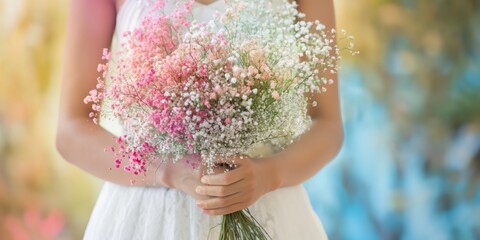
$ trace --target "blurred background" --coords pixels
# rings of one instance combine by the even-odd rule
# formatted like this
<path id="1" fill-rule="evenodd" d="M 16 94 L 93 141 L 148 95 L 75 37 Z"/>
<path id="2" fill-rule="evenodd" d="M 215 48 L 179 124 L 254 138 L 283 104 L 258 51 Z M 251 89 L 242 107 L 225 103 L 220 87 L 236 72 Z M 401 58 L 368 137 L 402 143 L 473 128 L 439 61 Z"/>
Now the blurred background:
<path id="1" fill-rule="evenodd" d="M 355 42 L 361 54 L 353 57 L 346 56 L 341 74 L 341 93 L 346 139 L 344 146 L 337 158 L 305 184 L 315 210 L 320 217 L 331 239 L 480 239 L 480 0 L 442 0 L 336 0 L 337 27 L 345 29 L 356 38 Z M 64 0 L 24 0 L 12 1 L 0 0 L 0 239 L 80 239 L 102 183 L 61 159 L 54 147 L 54 141 L 65 28 L 68 2 Z"/>

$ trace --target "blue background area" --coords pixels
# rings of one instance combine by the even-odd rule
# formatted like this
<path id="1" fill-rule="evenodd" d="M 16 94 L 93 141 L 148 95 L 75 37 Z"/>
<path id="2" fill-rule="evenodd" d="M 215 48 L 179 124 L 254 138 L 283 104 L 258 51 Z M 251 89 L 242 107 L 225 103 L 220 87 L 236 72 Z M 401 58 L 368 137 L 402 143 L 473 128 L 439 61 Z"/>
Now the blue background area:
<path id="1" fill-rule="evenodd" d="M 464 29 L 469 37 L 458 41 L 465 44 L 451 52 L 443 48 L 431 57 L 420 51 L 416 51 L 415 39 L 396 34 L 385 37 L 386 43 L 383 50 L 380 71 L 374 67 L 358 64 L 361 60 L 348 61 L 344 64 L 340 79 L 340 87 L 345 133 L 345 142 L 340 154 L 319 173 L 305 184 L 314 208 L 332 239 L 480 239 L 480 136 L 478 116 L 480 109 L 480 52 L 478 48 L 480 30 L 477 12 L 471 20 L 472 24 Z M 440 75 L 438 79 L 429 80 L 429 84 L 442 85 L 434 91 L 435 87 L 427 88 L 421 79 L 427 70 L 433 72 L 426 78 L 433 78 L 435 74 Z M 417 59 L 417 70 L 411 70 L 402 55 L 405 51 Z M 404 7 L 414 7 L 412 1 L 405 1 Z M 459 54 L 461 62 L 451 54 Z"/>

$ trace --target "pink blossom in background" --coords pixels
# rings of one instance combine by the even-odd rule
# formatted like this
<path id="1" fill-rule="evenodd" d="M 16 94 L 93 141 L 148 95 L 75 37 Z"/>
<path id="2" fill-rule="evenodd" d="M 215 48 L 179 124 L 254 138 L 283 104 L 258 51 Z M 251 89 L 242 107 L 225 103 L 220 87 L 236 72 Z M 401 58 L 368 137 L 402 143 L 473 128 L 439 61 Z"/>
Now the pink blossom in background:
<path id="1" fill-rule="evenodd" d="M 37 239 L 42 240 L 59 239 L 61 232 L 65 225 L 65 217 L 63 214 L 56 210 L 50 212 L 45 215 L 41 214 L 40 209 L 34 206 L 28 206 L 22 216 L 8 215 L 0 220 L 10 235 L 12 239 L 19 240 Z"/>

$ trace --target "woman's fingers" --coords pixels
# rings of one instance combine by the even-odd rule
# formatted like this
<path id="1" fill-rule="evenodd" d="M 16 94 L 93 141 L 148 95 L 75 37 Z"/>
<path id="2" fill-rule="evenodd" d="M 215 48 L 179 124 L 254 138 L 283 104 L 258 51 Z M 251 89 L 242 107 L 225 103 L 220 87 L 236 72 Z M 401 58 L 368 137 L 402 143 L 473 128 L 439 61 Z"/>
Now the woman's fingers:
<path id="1" fill-rule="evenodd" d="M 246 173 L 245 169 L 247 169 L 243 166 L 241 165 L 236 168 L 223 173 L 216 174 L 210 175 L 206 175 L 201 178 L 201 182 L 204 184 L 211 185 L 221 185 L 223 186 L 230 185 L 243 179 L 247 176 Z"/>
<path id="2" fill-rule="evenodd" d="M 216 197 L 205 200 L 201 200 L 197 201 L 197 206 L 203 209 L 204 210 L 212 210 L 225 208 L 225 209 L 235 204 L 237 204 L 241 203 L 245 205 L 249 202 L 249 198 L 250 194 L 237 193 L 235 194 L 224 197 Z"/>
<path id="3" fill-rule="evenodd" d="M 239 196 L 239 192 L 235 194 L 225 197 L 218 197 L 212 198 L 205 200 L 201 200 L 197 201 L 197 206 L 205 210 L 207 210 L 221 208 L 227 207 L 233 204 L 237 203 L 242 202 L 241 196 Z"/>
<path id="4" fill-rule="evenodd" d="M 223 215 L 228 214 L 239 211 L 247 207 L 248 205 L 244 203 L 236 203 L 229 206 L 221 208 L 213 209 L 207 209 L 203 210 L 204 213 L 210 215 Z"/>
<path id="5" fill-rule="evenodd" d="M 237 164 L 235 169 L 222 173 L 210 175 L 206 175 L 201 178 L 202 185 L 196 187 L 196 193 L 200 195 L 207 196 L 207 199 L 197 201 L 198 207 L 202 208 L 205 214 L 216 215 L 226 214 L 238 211 L 247 207 L 254 203 L 258 197 L 258 184 L 259 178 L 256 166 L 252 160 L 247 158 L 242 160 L 241 164 Z"/>
<path id="6" fill-rule="evenodd" d="M 197 186 L 195 190 L 197 194 L 205 195 L 213 197 L 224 197 L 240 192 L 247 190 L 248 190 L 248 185 L 247 181 L 244 181 L 244 179 L 242 179 L 229 185 L 203 185 Z"/>
<path id="7" fill-rule="evenodd" d="M 223 208 L 227 208 L 237 203 L 241 203 L 247 206 L 253 201 L 254 197 L 254 190 L 251 186 L 247 180 L 242 180 L 234 184 L 227 186 L 201 186 L 196 189 L 201 191 L 200 192 L 204 191 L 204 193 L 209 195 L 209 198 L 197 201 L 197 205 L 205 210 L 209 210 L 218 209 Z"/>

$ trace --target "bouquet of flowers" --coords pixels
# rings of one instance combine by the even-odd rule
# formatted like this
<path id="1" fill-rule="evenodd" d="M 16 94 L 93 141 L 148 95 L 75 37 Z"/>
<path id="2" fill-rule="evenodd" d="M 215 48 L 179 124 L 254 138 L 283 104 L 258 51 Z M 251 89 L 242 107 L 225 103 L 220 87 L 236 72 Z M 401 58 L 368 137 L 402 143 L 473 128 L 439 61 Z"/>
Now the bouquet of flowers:
<path id="1" fill-rule="evenodd" d="M 102 100 L 109 104 L 114 117 L 120 120 L 125 133 L 117 139 L 118 147 L 113 149 L 117 157 L 115 164 L 118 169 L 124 163 L 124 170 L 137 174 L 146 174 L 152 161 L 162 161 L 162 155 L 173 156 L 174 162 L 187 154 L 200 154 L 201 162 L 190 162 L 192 168 L 196 169 L 202 164 L 207 166 L 207 174 L 212 173 L 217 157 L 227 159 L 235 155 L 246 154 L 257 144 L 267 142 L 280 148 L 287 146 L 291 140 L 305 131 L 310 121 L 307 111 L 307 104 L 317 105 L 304 93 L 325 92 L 325 86 L 334 82 L 323 73 L 338 71 L 339 49 L 333 42 L 337 33 L 333 30 L 327 31 L 321 23 L 304 21 L 304 14 L 297 11 L 295 2 L 290 3 L 286 0 L 280 5 L 274 5 L 268 0 L 243 1 L 231 0 L 225 12 L 219 13 L 209 22 L 189 21 L 193 1 L 187 2 L 171 13 L 163 14 L 164 0 L 158 0 L 153 8 L 152 13 L 144 18 L 140 27 L 124 34 L 125 39 L 119 52 L 112 53 L 105 49 L 103 56 L 106 64 L 100 64 L 98 70 L 104 74 L 98 80 L 97 86 L 85 99 L 85 103 L 91 103 L 94 111 L 90 115 L 96 123 L 100 114 Z M 221 239 L 266 239 L 268 235 L 246 210 L 224 216 L 222 226 Z M 346 48 L 352 52 L 353 44 Z"/>

